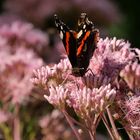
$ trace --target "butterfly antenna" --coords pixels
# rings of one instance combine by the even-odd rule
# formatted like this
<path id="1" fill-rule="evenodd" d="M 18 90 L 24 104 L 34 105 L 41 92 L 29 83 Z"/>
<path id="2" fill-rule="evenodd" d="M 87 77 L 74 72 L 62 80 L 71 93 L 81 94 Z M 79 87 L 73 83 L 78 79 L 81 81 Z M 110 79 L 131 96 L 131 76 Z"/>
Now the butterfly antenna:
<path id="1" fill-rule="evenodd" d="M 55 23 L 56 27 L 58 27 L 60 23 L 60 21 L 57 15 L 56 14 L 54 15 Z"/>

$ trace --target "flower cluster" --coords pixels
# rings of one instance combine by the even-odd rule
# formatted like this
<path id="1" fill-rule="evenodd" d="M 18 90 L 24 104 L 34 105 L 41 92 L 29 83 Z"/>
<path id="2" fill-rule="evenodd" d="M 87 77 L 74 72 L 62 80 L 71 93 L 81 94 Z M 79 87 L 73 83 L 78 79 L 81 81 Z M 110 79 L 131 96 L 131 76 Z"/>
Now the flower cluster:
<path id="1" fill-rule="evenodd" d="M 32 70 L 40 67 L 44 64 L 43 63 L 42 59 L 37 56 L 37 51 L 34 50 L 38 50 L 43 47 L 47 45 L 47 38 L 45 34 L 39 30 L 34 28 L 32 24 L 27 23 L 23 22 L 16 21 L 9 24 L 4 24 L 0 26 L 0 89 L 0 122 L 2 126 L 2 130 L 4 134 L 5 139 L 9 139 L 10 135 L 13 135 L 13 139 L 20 139 L 20 118 L 19 114 L 20 110 L 20 107 L 24 106 L 28 104 L 31 98 L 31 95 L 34 88 L 33 84 L 29 81 L 32 75 Z M 38 47 L 38 49 L 35 48 Z M 5 131 L 10 131 L 8 132 Z"/>
<path id="2" fill-rule="evenodd" d="M 94 54 L 91 60 L 91 64 L 90 67 L 95 74 L 104 75 L 112 78 L 116 77 L 119 73 L 134 57 L 133 53 L 131 53 L 129 49 L 131 43 L 125 42 L 122 40 L 118 40 L 115 38 L 111 39 L 107 38 L 104 40 L 100 39 L 98 43 L 98 48 L 96 49 Z"/>
<path id="3" fill-rule="evenodd" d="M 98 43 L 92 58 L 91 58 L 89 66 L 89 71 L 82 77 L 76 77 L 72 75 L 72 69 L 68 59 L 67 58 L 60 61 L 60 63 L 50 66 L 43 67 L 34 71 L 33 79 L 31 79 L 33 83 L 39 86 L 43 87 L 46 92 L 45 98 L 47 99 L 49 103 L 58 108 L 64 113 L 67 107 L 68 106 L 74 109 L 75 113 L 83 120 L 84 124 L 89 131 L 91 137 L 94 136 L 95 131 L 98 124 L 101 118 L 107 123 L 104 114 L 106 111 L 110 114 L 108 109 L 111 108 L 113 114 L 117 113 L 122 119 L 126 118 L 130 125 L 130 118 L 133 118 L 134 118 L 133 113 L 135 109 L 131 107 L 130 102 L 127 95 L 131 92 L 135 96 L 139 96 L 139 88 L 140 88 L 139 84 L 140 66 L 138 63 L 136 54 L 132 51 L 130 47 L 130 43 L 123 40 L 118 40 L 115 38 L 111 39 L 107 38 L 105 39 L 100 39 Z M 123 109 L 131 111 L 131 117 L 125 111 L 122 111 Z M 122 125 L 126 128 L 126 123 L 122 123 L 126 121 L 121 121 Z M 131 125 L 131 127 L 139 127 L 139 125 Z M 119 138 L 119 137 L 116 133 L 116 137 L 112 135 L 112 137 Z M 132 95 L 131 104 L 134 102 Z M 137 113 L 140 113 L 138 108 Z M 139 52 L 138 48 L 136 52 Z M 134 124 L 136 124 L 133 119 Z"/>
<path id="4" fill-rule="evenodd" d="M 72 91 L 69 98 L 68 102 L 69 106 L 72 106 L 77 114 L 79 116 L 84 119 L 87 119 L 87 121 L 90 117 L 90 115 L 92 119 L 94 118 L 93 115 L 97 115 L 104 111 L 106 107 L 110 105 L 113 100 L 114 100 L 116 92 L 113 88 L 112 90 L 110 85 L 106 85 L 108 86 L 101 86 L 99 89 L 97 88 L 90 89 L 85 86 L 83 89 L 80 89 L 76 91 Z"/>
<path id="5" fill-rule="evenodd" d="M 34 29 L 33 25 L 32 24 L 20 21 L 15 21 L 10 24 L 5 24 L 1 25 L 0 30 L 0 48 L 4 46 L 2 45 L 8 45 L 12 47 L 18 47 L 20 46 L 28 48 L 34 47 L 38 47 L 39 48 L 43 46 L 46 46 L 48 42 L 47 40 L 48 40 L 47 36 L 44 33 L 37 29 Z M 20 29 L 20 33 L 19 31 Z"/>
<path id="6" fill-rule="evenodd" d="M 71 68 L 71 66 L 68 59 L 63 59 L 65 60 L 60 60 L 62 61 L 58 64 L 56 64 L 52 66 L 44 66 L 39 69 L 33 71 L 33 77 L 35 77 L 31 79 L 32 82 L 37 85 L 40 85 L 45 88 L 49 87 L 51 85 L 56 86 L 60 84 L 62 84 L 62 83 L 66 77 L 67 76 L 69 76 Z M 66 80 L 68 80 L 67 78 Z"/>
<path id="7" fill-rule="evenodd" d="M 0 121 L 3 122 L 8 120 L 12 116 L 12 112 L 10 116 L 9 113 L 11 104 L 14 107 L 26 104 L 31 94 L 33 89 L 33 85 L 30 81 L 30 79 L 32 75 L 32 70 L 40 67 L 44 64 L 43 63 L 42 59 L 38 57 L 34 50 L 34 46 L 36 46 L 40 47 L 46 44 L 47 45 L 45 34 L 40 31 L 41 30 L 34 29 L 32 25 L 27 23 L 16 22 L 12 22 L 14 23 L 2 25 L 0 28 L 0 88 L 1 86 L 0 97 L 1 109 L 0 113 L 1 113 Z"/>
<path id="8" fill-rule="evenodd" d="M 4 102 L 7 100 L 11 99 L 12 103 L 22 103 L 24 99 L 24 98 L 28 98 L 28 97 L 31 92 L 32 88 L 33 88 L 32 83 L 30 83 L 30 79 L 32 75 L 32 69 L 40 67 L 42 64 L 42 60 L 38 58 L 36 58 L 34 53 L 30 49 L 30 51 L 22 48 L 17 50 L 16 51 L 14 54 L 10 54 L 10 53 L 5 54 L 5 58 L 3 55 L 2 57 L 4 58 L 0 59 L 5 61 L 1 62 L 0 81 L 1 81 L 0 84 L 3 92 L 0 94 L 3 94 L 3 98 L 5 98 Z M 8 58 L 7 62 L 6 59 L 6 58 Z M 25 61 L 25 57 L 26 55 L 26 59 Z M 29 84 L 27 84 L 28 82 Z M 19 95 L 20 93 L 20 97 Z"/>

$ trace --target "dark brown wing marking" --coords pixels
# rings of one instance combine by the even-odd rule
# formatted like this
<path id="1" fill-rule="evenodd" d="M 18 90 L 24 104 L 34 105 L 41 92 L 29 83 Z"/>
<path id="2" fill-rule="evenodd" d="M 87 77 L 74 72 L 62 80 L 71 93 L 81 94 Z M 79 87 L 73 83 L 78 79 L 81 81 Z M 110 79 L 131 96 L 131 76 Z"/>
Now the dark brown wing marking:
<path id="1" fill-rule="evenodd" d="M 57 16 L 58 15 L 53 16 L 55 17 L 55 23 L 60 35 L 60 39 L 61 38 L 65 48 L 66 52 L 71 63 L 72 67 L 77 67 L 77 63 L 76 50 L 77 46 L 76 48 L 76 40 L 75 35 L 76 37 L 75 33 L 76 34 L 74 31 L 70 30 L 68 26 L 65 26 L 67 25 L 63 23 Z"/>

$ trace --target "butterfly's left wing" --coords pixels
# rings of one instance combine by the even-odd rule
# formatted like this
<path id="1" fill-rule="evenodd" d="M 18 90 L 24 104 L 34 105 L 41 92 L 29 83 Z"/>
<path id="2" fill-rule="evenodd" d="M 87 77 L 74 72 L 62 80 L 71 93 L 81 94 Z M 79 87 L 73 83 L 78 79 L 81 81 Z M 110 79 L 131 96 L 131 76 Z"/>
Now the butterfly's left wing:
<path id="1" fill-rule="evenodd" d="M 55 17 L 55 23 L 60 35 L 60 39 L 61 38 L 65 48 L 67 54 L 73 68 L 76 67 L 77 67 L 77 63 L 76 48 L 76 38 L 75 34 L 76 34 L 74 31 L 70 30 L 68 26 L 61 21 L 57 16 L 58 15 L 53 16 Z"/>

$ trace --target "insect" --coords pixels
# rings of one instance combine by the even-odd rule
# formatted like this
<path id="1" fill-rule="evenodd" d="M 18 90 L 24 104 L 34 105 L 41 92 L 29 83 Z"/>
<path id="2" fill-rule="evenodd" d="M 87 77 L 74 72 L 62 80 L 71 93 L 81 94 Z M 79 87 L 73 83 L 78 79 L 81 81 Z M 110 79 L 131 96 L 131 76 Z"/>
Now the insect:
<path id="1" fill-rule="evenodd" d="M 57 15 L 54 15 L 56 28 L 58 29 L 59 33 L 63 43 L 68 57 L 72 66 L 72 74 L 78 77 L 83 76 L 87 71 L 87 69 L 89 65 L 90 60 L 97 45 L 97 42 L 99 38 L 99 30 L 94 28 L 94 26 L 93 22 L 89 21 L 89 20 L 86 13 L 81 13 L 80 17 L 78 20 L 78 26 L 77 31 L 75 31 L 71 30 L 68 26 L 59 19 Z"/>

